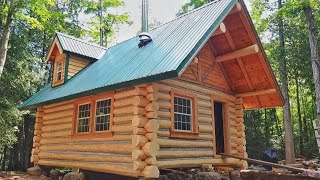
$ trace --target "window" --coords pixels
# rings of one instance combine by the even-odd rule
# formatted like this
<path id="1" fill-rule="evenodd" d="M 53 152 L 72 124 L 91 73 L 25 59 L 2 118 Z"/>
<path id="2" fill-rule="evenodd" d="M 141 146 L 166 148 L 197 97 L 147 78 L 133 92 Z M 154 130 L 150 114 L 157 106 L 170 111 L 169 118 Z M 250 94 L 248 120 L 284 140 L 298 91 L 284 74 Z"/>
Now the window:
<path id="1" fill-rule="evenodd" d="M 188 138 L 193 139 L 198 137 L 198 126 L 196 101 L 197 101 L 196 95 L 187 92 L 175 90 L 171 90 L 171 122 L 170 137 L 184 138 Z"/>
<path id="2" fill-rule="evenodd" d="M 63 66 L 61 62 L 59 62 L 57 66 L 57 81 L 58 81 L 62 80 L 62 74 Z"/>
<path id="3" fill-rule="evenodd" d="M 103 136 L 108 135 L 112 135 L 111 128 L 112 124 L 113 100 L 113 93 L 104 93 L 97 95 L 88 97 L 75 100 L 74 118 L 72 134 L 74 136 L 101 135 Z"/>
<path id="4" fill-rule="evenodd" d="M 174 99 L 174 129 L 176 130 L 187 131 L 191 131 L 192 133 L 192 118 L 193 120 L 192 113 L 192 108 L 191 99 L 188 99 L 180 97 L 175 96 Z"/>
<path id="5" fill-rule="evenodd" d="M 77 131 L 78 133 L 82 133 L 89 132 L 90 115 L 91 105 L 90 103 L 86 104 L 82 104 L 78 106 L 78 116 Z"/>
<path id="6" fill-rule="evenodd" d="M 110 119 L 111 103 L 111 99 L 107 99 L 105 100 L 101 100 L 96 102 L 96 107 L 95 124 L 95 131 L 103 131 L 110 130 Z"/>

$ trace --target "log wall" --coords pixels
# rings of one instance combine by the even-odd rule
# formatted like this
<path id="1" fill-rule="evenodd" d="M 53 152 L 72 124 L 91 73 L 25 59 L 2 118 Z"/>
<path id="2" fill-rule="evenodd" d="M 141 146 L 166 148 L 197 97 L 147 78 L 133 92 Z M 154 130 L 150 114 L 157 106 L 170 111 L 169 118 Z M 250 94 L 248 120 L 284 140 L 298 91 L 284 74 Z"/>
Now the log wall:
<path id="1" fill-rule="evenodd" d="M 156 156 L 157 164 L 160 169 L 169 168 L 194 167 L 199 167 L 205 164 L 212 164 L 215 166 L 244 166 L 244 162 L 230 158 L 226 158 L 222 159 L 220 156 L 216 155 L 215 138 L 213 103 L 214 100 L 220 101 L 224 103 L 224 123 L 225 149 L 227 153 L 238 155 L 246 155 L 244 133 L 243 114 L 242 99 L 236 97 L 232 95 L 197 84 L 178 79 L 174 79 L 172 80 L 166 80 L 155 84 L 159 89 L 156 101 L 159 105 L 157 122 L 159 122 L 159 126 L 157 142 L 159 144 L 160 148 L 159 154 Z M 171 125 L 170 116 L 170 109 L 172 105 L 170 102 L 170 93 L 174 89 L 197 95 L 197 103 L 199 131 L 199 136 L 195 139 L 170 137 L 170 129 Z"/>

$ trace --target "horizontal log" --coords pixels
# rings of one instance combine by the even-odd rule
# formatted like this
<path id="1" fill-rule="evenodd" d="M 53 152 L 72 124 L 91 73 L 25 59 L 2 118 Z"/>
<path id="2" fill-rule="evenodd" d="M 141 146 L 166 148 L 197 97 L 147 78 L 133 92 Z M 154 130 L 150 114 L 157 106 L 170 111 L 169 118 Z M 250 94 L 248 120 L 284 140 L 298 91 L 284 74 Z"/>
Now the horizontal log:
<path id="1" fill-rule="evenodd" d="M 243 98 L 239 97 L 237 97 L 235 101 L 235 104 L 238 105 L 243 105 Z"/>
<path id="2" fill-rule="evenodd" d="M 35 123 L 34 128 L 36 130 L 41 130 L 41 129 L 43 125 L 42 123 Z"/>
<path id="3" fill-rule="evenodd" d="M 240 137 L 245 137 L 245 132 L 243 131 L 241 131 L 237 133 L 237 137 L 242 138 Z"/>
<path id="4" fill-rule="evenodd" d="M 49 139 L 45 138 L 41 138 L 40 142 L 42 145 L 45 144 L 59 144 L 63 143 L 80 142 L 92 142 L 109 141 L 126 141 L 131 142 L 132 136 L 130 135 L 114 135 L 110 137 L 101 137 L 86 139 L 88 138 L 51 138 Z"/>
<path id="5" fill-rule="evenodd" d="M 69 130 L 65 131 L 63 131 L 49 132 L 48 133 L 46 132 L 41 134 L 41 137 L 46 138 L 58 137 L 61 136 L 59 137 L 64 136 L 69 136 L 71 135 L 71 131 Z"/>
<path id="6" fill-rule="evenodd" d="M 61 160 L 76 161 L 95 162 L 110 162 L 125 163 L 129 163 L 133 162 L 133 160 L 131 156 L 122 156 L 102 155 L 85 154 L 73 153 L 60 153 L 54 152 L 56 153 L 44 152 L 40 152 L 39 155 L 40 159 L 48 159 Z"/>
<path id="7" fill-rule="evenodd" d="M 200 101 L 198 100 L 197 102 L 198 106 L 209 108 L 212 108 L 213 105 L 209 102 L 207 101 Z"/>
<path id="8" fill-rule="evenodd" d="M 167 101 L 171 100 L 171 95 L 167 93 L 158 93 L 158 99 L 167 100 L 169 100 Z"/>
<path id="9" fill-rule="evenodd" d="M 232 14 L 236 13 L 241 11 L 242 8 L 240 3 L 238 2 L 237 2 L 234 7 L 233 7 L 229 13 L 229 15 Z"/>
<path id="10" fill-rule="evenodd" d="M 171 103 L 168 101 L 160 101 L 162 102 L 158 102 L 159 108 L 162 109 L 170 110 L 171 108 Z"/>
<path id="11" fill-rule="evenodd" d="M 144 107 L 151 102 L 146 98 L 142 96 L 134 96 L 132 97 L 131 97 L 119 100 L 116 100 L 114 103 L 115 108 L 119 108 L 119 107 L 131 105 Z"/>
<path id="12" fill-rule="evenodd" d="M 143 170 L 147 165 L 147 163 L 145 161 L 137 160 L 133 162 L 133 169 L 136 170 Z"/>
<path id="13" fill-rule="evenodd" d="M 113 132 L 132 132 L 134 128 L 133 128 L 132 124 L 123 124 L 119 125 L 112 125 L 111 128 Z"/>
<path id="14" fill-rule="evenodd" d="M 198 99 L 203 99 L 204 100 L 211 101 L 211 97 L 208 95 L 197 94 Z"/>
<path id="15" fill-rule="evenodd" d="M 207 117 L 199 116 L 198 119 L 199 122 L 208 123 L 212 123 L 213 119 L 212 117 Z"/>
<path id="16" fill-rule="evenodd" d="M 277 92 L 277 90 L 275 89 L 267 89 L 269 90 L 264 90 L 251 92 L 241 93 L 236 94 L 237 97 L 247 97 L 261 95 L 268 94 L 272 94 Z"/>
<path id="17" fill-rule="evenodd" d="M 115 108 L 113 112 L 114 112 L 115 115 L 127 114 L 142 115 L 146 115 L 147 112 L 145 108 L 133 106 L 129 106 L 131 107 Z"/>
<path id="18" fill-rule="evenodd" d="M 159 122 L 157 120 L 153 119 L 149 120 L 146 122 L 146 123 L 144 127 L 147 131 L 148 132 L 157 132 L 159 128 Z"/>
<path id="19" fill-rule="evenodd" d="M 225 23 L 221 23 L 217 28 L 213 34 L 211 35 L 214 36 L 220 35 L 226 32 L 226 28 L 224 24 Z"/>
<path id="20" fill-rule="evenodd" d="M 236 148 L 231 148 L 230 150 L 230 154 L 235 155 L 239 152 L 238 151 Z"/>
<path id="21" fill-rule="evenodd" d="M 137 160 L 137 159 L 144 160 L 146 157 L 147 159 L 147 156 L 142 150 L 138 149 L 134 149 L 132 152 L 132 159 Z"/>
<path id="22" fill-rule="evenodd" d="M 42 127 L 42 131 L 45 132 L 54 131 L 66 129 L 70 129 L 71 131 L 72 125 L 73 124 L 62 124 L 60 125 L 46 125 Z"/>
<path id="23" fill-rule="evenodd" d="M 160 129 L 157 133 L 158 136 L 161 137 L 170 137 L 170 131 L 160 131 Z"/>
<path id="24" fill-rule="evenodd" d="M 39 161 L 40 159 L 38 155 L 32 155 L 30 159 L 30 161 L 34 163 Z"/>
<path id="25" fill-rule="evenodd" d="M 168 110 L 167 112 L 165 111 L 158 111 L 157 114 L 158 112 L 158 117 L 165 118 L 171 118 L 171 114 Z"/>
<path id="26" fill-rule="evenodd" d="M 236 50 L 232 52 L 218 56 L 216 58 L 216 62 L 223 62 L 229 60 L 246 56 L 253 54 L 255 54 L 259 52 L 259 46 L 257 44 L 253 44 L 255 45 L 252 45 L 248 47 L 242 49 Z"/>
<path id="27" fill-rule="evenodd" d="M 148 106 L 147 104 L 145 108 L 148 112 L 153 111 L 158 111 L 159 109 L 159 104 L 156 102 L 152 102 L 148 104 Z"/>
<path id="28" fill-rule="evenodd" d="M 152 141 L 156 141 L 157 139 L 157 133 L 146 133 L 145 135 L 148 140 Z"/>
<path id="29" fill-rule="evenodd" d="M 44 111 L 45 114 L 54 112 L 65 111 L 67 110 L 72 111 L 74 107 L 74 104 L 72 103 L 68 103 L 70 104 L 65 104 L 61 106 L 51 107 L 53 108 L 45 108 Z"/>
<path id="30" fill-rule="evenodd" d="M 236 125 L 236 129 L 241 132 L 242 131 L 246 130 L 245 129 L 245 127 L 244 123 L 237 123 Z"/>
<path id="31" fill-rule="evenodd" d="M 118 92 L 117 92 L 114 94 L 114 98 L 117 100 L 118 99 L 127 97 L 132 96 L 146 96 L 148 93 L 146 89 L 144 88 L 135 87 L 134 89 Z"/>
<path id="32" fill-rule="evenodd" d="M 36 118 L 42 118 L 44 116 L 44 112 L 42 111 L 37 111 L 36 114 Z"/>
<path id="33" fill-rule="evenodd" d="M 198 114 L 205 115 L 212 115 L 212 111 L 207 109 L 198 108 Z"/>
<path id="34" fill-rule="evenodd" d="M 153 157 L 149 157 L 145 159 L 145 162 L 149 165 L 156 165 L 157 160 L 156 157 L 152 156 Z"/>
<path id="35" fill-rule="evenodd" d="M 202 133 L 210 133 L 214 131 L 213 127 L 211 126 L 203 125 L 199 125 L 199 131 Z"/>
<path id="36" fill-rule="evenodd" d="M 157 166 L 147 166 L 141 171 L 140 176 L 147 178 L 158 178 L 160 174 L 160 172 Z"/>
<path id="37" fill-rule="evenodd" d="M 67 111 L 62 111 L 46 114 L 44 114 L 43 119 L 46 120 L 50 120 L 57 119 L 65 117 L 73 116 L 73 110 L 65 110 Z"/>
<path id="38" fill-rule="evenodd" d="M 211 142 L 200 142 L 190 141 L 176 140 L 158 139 L 157 142 L 158 143 L 160 147 L 164 147 L 181 148 L 204 148 L 213 147 L 213 143 Z"/>
<path id="39" fill-rule="evenodd" d="M 236 117 L 239 118 L 243 118 L 244 116 L 244 112 L 242 111 L 237 110 L 235 114 Z"/>
<path id="40" fill-rule="evenodd" d="M 40 147 L 40 151 L 68 151 L 87 152 L 101 152 L 119 154 L 131 154 L 132 150 L 134 147 L 130 144 L 88 144 L 84 145 L 76 144 L 69 144 L 67 145 L 50 145 L 52 146 L 43 145 Z"/>
<path id="41" fill-rule="evenodd" d="M 160 148 L 158 144 L 155 142 L 150 142 L 146 143 L 142 148 L 142 151 L 148 156 L 157 156 L 159 152 Z"/>
<path id="42" fill-rule="evenodd" d="M 40 136 L 41 135 L 43 131 L 41 130 L 34 130 L 34 135 L 36 136 Z"/>
<path id="43" fill-rule="evenodd" d="M 246 152 L 246 146 L 240 145 L 242 146 L 237 146 L 236 148 L 238 152 Z"/>
<path id="44" fill-rule="evenodd" d="M 235 119 L 237 123 L 244 122 L 244 118 L 235 118 Z"/>
<path id="45" fill-rule="evenodd" d="M 213 151 L 170 151 L 160 150 L 159 155 L 156 157 L 159 159 L 168 159 L 185 158 L 190 158 L 195 157 L 193 158 L 202 157 L 213 157 Z"/>
<path id="46" fill-rule="evenodd" d="M 69 101 L 65 101 L 58 103 L 47 105 L 42 108 L 46 109 L 49 109 L 54 108 L 60 106 L 62 106 L 73 103 L 73 100 Z"/>
<path id="47" fill-rule="evenodd" d="M 33 142 L 40 142 L 41 138 L 41 136 L 34 136 L 33 138 Z"/>
<path id="48" fill-rule="evenodd" d="M 40 149 L 38 148 L 33 148 L 31 152 L 32 155 L 38 155 L 40 153 Z"/>
<path id="49" fill-rule="evenodd" d="M 156 112 L 152 111 L 151 112 L 147 112 L 146 117 L 150 119 L 154 119 L 158 117 L 159 114 L 158 113 L 159 111 Z"/>
<path id="50" fill-rule="evenodd" d="M 244 108 L 242 104 L 241 105 L 237 104 L 239 105 L 235 105 L 235 109 L 243 110 Z"/>
<path id="51" fill-rule="evenodd" d="M 133 135 L 132 140 L 132 145 L 136 147 L 141 147 L 147 143 L 148 141 L 148 140 L 145 136 L 137 135 Z"/>
<path id="52" fill-rule="evenodd" d="M 68 116 L 70 117 L 61 118 L 53 120 L 49 120 L 43 121 L 43 125 L 52 125 L 57 124 L 55 125 L 63 124 L 72 123 L 72 116 Z"/>
<path id="53" fill-rule="evenodd" d="M 170 129 L 171 127 L 171 121 L 169 120 L 158 120 L 159 124 L 159 128 L 162 129 Z"/>
<path id="54" fill-rule="evenodd" d="M 171 91 L 172 87 L 166 85 L 160 84 L 158 84 L 159 89 L 160 91 L 169 92 Z"/>
<path id="55" fill-rule="evenodd" d="M 36 148 L 34 147 L 40 147 L 40 143 L 38 142 L 34 142 L 32 147 Z"/>
<path id="56" fill-rule="evenodd" d="M 36 117 L 36 118 L 35 122 L 38 123 L 43 123 L 44 121 L 42 117 Z"/>
<path id="57" fill-rule="evenodd" d="M 159 93 L 148 93 L 146 97 L 149 101 L 157 101 L 159 97 Z"/>
<path id="58" fill-rule="evenodd" d="M 113 118 L 113 122 L 121 122 L 132 121 L 133 119 L 136 115 L 124 115 L 118 114 L 120 115 L 115 115 Z"/>
<path id="59" fill-rule="evenodd" d="M 135 115 L 132 119 L 132 126 L 135 127 L 144 127 L 144 126 L 146 123 L 148 119 L 144 116 L 139 115 Z"/>
<path id="60" fill-rule="evenodd" d="M 176 168 L 193 167 L 201 167 L 202 164 L 211 164 L 214 166 L 222 166 L 229 165 L 227 166 L 234 165 L 238 165 L 240 161 L 236 159 L 231 158 L 217 159 L 211 158 L 213 159 L 203 159 L 185 160 L 178 160 L 162 161 L 158 160 L 157 163 L 159 165 L 157 165 L 160 169 L 171 168 Z"/>
<path id="61" fill-rule="evenodd" d="M 133 129 L 133 134 L 136 135 L 145 135 L 147 132 L 145 128 L 141 128 L 135 127 Z"/>
<path id="62" fill-rule="evenodd" d="M 157 84 L 153 83 L 154 84 L 151 84 L 147 86 L 146 85 L 146 90 L 150 93 L 158 92 L 159 90 L 159 86 Z"/>
<path id="63" fill-rule="evenodd" d="M 126 176 L 134 177 L 138 177 L 138 171 L 133 170 L 132 166 L 128 166 L 109 164 L 99 164 L 95 163 L 77 162 L 64 161 L 50 160 L 39 160 L 39 165 L 49 166 L 58 167 L 77 168 L 99 172 L 109 173 L 121 175 Z"/>

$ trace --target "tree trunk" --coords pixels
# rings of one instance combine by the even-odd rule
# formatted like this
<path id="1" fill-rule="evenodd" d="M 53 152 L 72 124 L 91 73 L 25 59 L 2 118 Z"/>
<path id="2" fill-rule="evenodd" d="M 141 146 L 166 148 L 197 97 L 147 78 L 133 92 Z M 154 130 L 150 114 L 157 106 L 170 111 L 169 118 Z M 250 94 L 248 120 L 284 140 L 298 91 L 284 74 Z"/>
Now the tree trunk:
<path id="1" fill-rule="evenodd" d="M 280 76 L 282 87 L 281 87 L 284 100 L 283 115 L 285 134 L 285 145 L 286 159 L 286 163 L 290 164 L 294 164 L 295 162 L 294 144 L 293 139 L 293 130 L 291 116 L 290 107 L 289 94 L 288 83 L 288 79 L 287 74 L 288 74 L 285 56 L 285 46 L 283 30 L 283 20 L 279 18 L 279 32 L 280 52 Z M 282 5 L 282 0 L 278 0 L 278 9 L 281 9 Z"/>
<path id="2" fill-rule="evenodd" d="M 311 53 L 312 68 L 314 81 L 315 85 L 316 99 L 317 119 L 320 126 L 320 63 L 317 40 L 317 32 L 314 19 L 313 12 L 313 11 L 309 4 L 308 6 L 304 8 L 304 12 L 306 17 L 307 25 L 308 23 L 309 38 Z"/>
<path id="3" fill-rule="evenodd" d="M 296 69 L 295 72 L 295 77 L 296 89 L 296 93 L 297 109 L 298 115 L 299 131 L 299 141 L 300 155 L 304 155 L 304 149 L 303 138 L 305 135 L 303 131 L 302 117 L 301 113 L 300 96 L 299 92 L 299 88 L 298 73 Z"/>
<path id="4" fill-rule="evenodd" d="M 6 21 L 2 35 L 3 35 L 1 40 L 0 53 L 0 79 L 3 72 L 4 66 L 6 60 L 8 45 L 9 38 L 10 36 L 10 32 L 12 25 L 13 17 L 15 9 L 15 2 L 14 0 L 10 0 L 10 4 L 8 12 L 6 19 Z"/>
<path id="5" fill-rule="evenodd" d="M 4 146 L 3 155 L 2 161 L 2 165 L 1 170 L 4 171 L 6 170 L 6 166 L 7 154 L 7 146 Z"/>
<path id="6" fill-rule="evenodd" d="M 265 123 L 265 134 L 266 144 L 266 148 L 267 148 L 271 145 L 269 144 L 270 140 L 269 142 L 270 137 L 269 133 L 270 129 L 269 131 L 269 126 L 267 118 L 267 109 L 264 109 Z"/>

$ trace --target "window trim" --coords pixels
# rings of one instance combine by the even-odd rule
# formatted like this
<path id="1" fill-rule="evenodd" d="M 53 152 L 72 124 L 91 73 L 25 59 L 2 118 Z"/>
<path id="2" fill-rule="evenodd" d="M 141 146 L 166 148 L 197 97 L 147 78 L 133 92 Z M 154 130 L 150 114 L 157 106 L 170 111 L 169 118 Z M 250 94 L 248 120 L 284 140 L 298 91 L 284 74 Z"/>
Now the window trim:
<path id="1" fill-rule="evenodd" d="M 171 97 L 171 110 L 170 108 L 171 120 L 170 137 L 180 138 L 191 139 L 197 139 L 199 136 L 198 114 L 197 107 L 197 96 L 194 94 L 187 92 L 179 90 L 172 89 L 170 93 Z M 175 115 L 174 108 L 174 97 L 178 97 L 188 99 L 192 100 L 191 101 L 191 105 L 192 125 L 192 131 L 188 131 L 178 130 L 174 128 L 174 113 Z"/>
<path id="2" fill-rule="evenodd" d="M 114 94 L 113 92 L 111 93 L 104 93 L 92 96 L 90 96 L 78 99 L 74 101 L 73 121 L 72 126 L 72 137 L 76 138 L 77 137 L 83 138 L 92 137 L 105 137 L 112 136 L 113 134 L 112 130 L 113 120 L 114 100 Z M 110 119 L 110 123 L 109 130 L 105 131 L 95 131 L 96 103 L 97 101 L 106 100 L 106 99 L 110 99 L 111 100 Z M 83 133 L 79 133 L 77 132 L 78 120 L 78 113 L 79 105 L 84 104 L 86 104 L 91 102 L 90 111 L 89 132 Z"/>
<path id="3" fill-rule="evenodd" d="M 54 69 L 52 81 L 52 85 L 53 87 L 63 84 L 65 80 L 65 75 L 66 71 L 65 73 L 66 63 L 66 59 L 65 55 L 59 55 L 56 59 L 55 57 L 54 65 Z M 60 80 L 56 79 L 58 78 L 58 64 L 61 63 L 62 65 L 61 74 L 61 78 Z"/>

